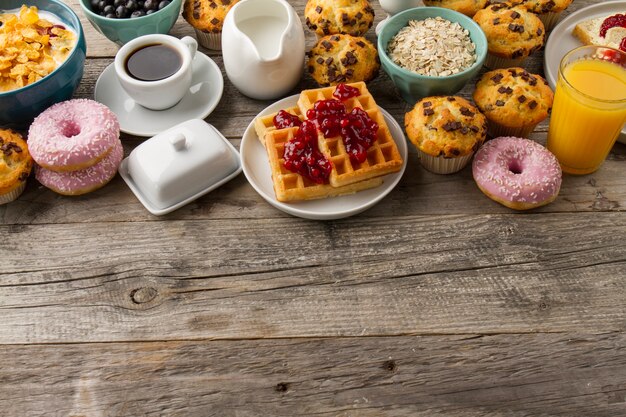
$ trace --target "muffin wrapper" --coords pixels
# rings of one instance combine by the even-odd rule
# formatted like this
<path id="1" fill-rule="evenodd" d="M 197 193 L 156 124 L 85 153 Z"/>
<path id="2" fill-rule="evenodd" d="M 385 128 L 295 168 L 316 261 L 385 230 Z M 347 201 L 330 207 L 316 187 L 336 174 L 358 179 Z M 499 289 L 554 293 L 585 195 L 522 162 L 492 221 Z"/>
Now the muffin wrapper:
<path id="1" fill-rule="evenodd" d="M 536 15 L 540 18 L 545 27 L 546 32 L 549 32 L 555 27 L 559 20 L 562 12 L 552 12 L 548 13 L 540 14 Z"/>
<path id="2" fill-rule="evenodd" d="M 463 169 L 471 159 L 474 153 L 473 152 L 467 155 L 454 158 L 446 158 L 442 156 L 434 157 L 418 149 L 418 151 L 420 162 L 425 169 L 436 174 L 450 174 L 455 173 Z"/>
<path id="3" fill-rule="evenodd" d="M 498 69 L 502 69 L 514 67 L 523 67 L 523 63 L 527 57 L 515 58 L 516 59 L 508 58 L 504 58 L 496 56 L 488 53 L 484 65 L 486 67 L 493 70 Z"/>
<path id="4" fill-rule="evenodd" d="M 509 127 L 496 123 L 489 121 L 488 124 L 488 134 L 493 138 L 503 136 L 507 137 L 509 136 L 523 138 L 528 138 L 530 134 L 534 131 L 536 125 L 517 127 Z"/>
<path id="5" fill-rule="evenodd" d="M 1 195 L 0 196 L 0 205 L 6 204 L 11 202 L 15 200 L 21 195 L 24 190 L 26 186 L 26 181 L 23 181 L 23 183 L 11 192 Z"/>
<path id="6" fill-rule="evenodd" d="M 222 34 L 221 32 L 217 33 L 211 33 L 213 32 L 208 33 L 194 28 L 197 38 L 199 44 L 204 47 L 213 50 L 221 50 L 221 42 Z"/>

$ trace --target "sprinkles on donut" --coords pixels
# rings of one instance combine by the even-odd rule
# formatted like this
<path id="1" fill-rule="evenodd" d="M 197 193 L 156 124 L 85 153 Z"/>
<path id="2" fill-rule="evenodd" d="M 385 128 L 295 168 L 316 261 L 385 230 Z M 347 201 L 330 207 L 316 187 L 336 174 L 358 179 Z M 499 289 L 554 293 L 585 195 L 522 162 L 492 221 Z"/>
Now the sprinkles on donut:
<path id="1" fill-rule="evenodd" d="M 514 137 L 500 137 L 485 143 L 476 153 L 472 166 L 473 177 L 480 190 L 491 199 L 507 207 L 517 210 L 527 210 L 542 206 L 554 201 L 559 192 L 562 180 L 562 170 L 555 156 L 543 146 L 531 140 Z"/>

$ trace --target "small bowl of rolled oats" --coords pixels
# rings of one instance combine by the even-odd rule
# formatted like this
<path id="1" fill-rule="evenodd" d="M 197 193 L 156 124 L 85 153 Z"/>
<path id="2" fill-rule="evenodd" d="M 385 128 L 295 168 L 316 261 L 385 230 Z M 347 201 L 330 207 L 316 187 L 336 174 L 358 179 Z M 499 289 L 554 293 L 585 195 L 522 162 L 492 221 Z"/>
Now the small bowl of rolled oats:
<path id="1" fill-rule="evenodd" d="M 378 36 L 378 52 L 382 67 L 392 80 L 405 101 L 412 104 L 424 97 L 436 95 L 453 95 L 462 89 L 466 83 L 475 77 L 483 66 L 487 53 L 487 42 L 484 32 L 473 20 L 462 14 L 449 9 L 434 7 L 419 7 L 404 11 L 393 16 L 384 26 Z"/>

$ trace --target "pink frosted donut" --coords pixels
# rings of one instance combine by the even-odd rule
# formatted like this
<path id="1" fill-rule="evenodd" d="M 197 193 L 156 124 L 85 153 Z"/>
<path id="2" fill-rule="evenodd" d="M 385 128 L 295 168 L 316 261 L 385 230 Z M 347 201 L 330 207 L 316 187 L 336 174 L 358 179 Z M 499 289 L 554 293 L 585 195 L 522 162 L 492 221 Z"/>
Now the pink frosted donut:
<path id="1" fill-rule="evenodd" d="M 474 158 L 472 169 L 474 180 L 482 192 L 495 201 L 510 208 L 518 210 L 527 210 L 547 204 L 553 201 L 559 193 L 562 180 L 562 170 L 555 156 L 540 144 L 528 139 L 512 137 L 500 137 L 485 143 L 477 152 Z"/>
<path id="2" fill-rule="evenodd" d="M 119 123 L 115 114 L 104 105 L 90 99 L 75 99 L 55 104 L 37 116 L 30 127 L 28 135 L 28 146 L 33 159 L 40 165 L 50 170 L 62 172 L 73 171 L 83 169 L 93 165 L 103 158 L 112 149 L 119 137 Z"/>
<path id="3" fill-rule="evenodd" d="M 37 180 L 46 187 L 60 194 L 67 195 L 81 195 L 95 190 L 107 184 L 115 175 L 123 157 L 123 148 L 121 143 L 118 139 L 112 150 L 100 161 L 94 165 L 81 170 L 69 172 L 59 172 L 49 170 L 40 166 L 35 166 L 35 175 Z"/>

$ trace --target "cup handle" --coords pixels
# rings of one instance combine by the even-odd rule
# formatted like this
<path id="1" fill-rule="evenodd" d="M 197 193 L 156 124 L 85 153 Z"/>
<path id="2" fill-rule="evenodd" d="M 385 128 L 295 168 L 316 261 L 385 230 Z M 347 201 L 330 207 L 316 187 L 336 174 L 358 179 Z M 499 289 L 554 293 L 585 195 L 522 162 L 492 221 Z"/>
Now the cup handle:
<path id="1" fill-rule="evenodd" d="M 192 60 L 195 55 L 198 47 L 198 45 L 197 41 L 193 38 L 189 36 L 184 36 L 186 37 L 181 38 L 181 40 L 188 48 L 190 52 L 192 58 Z"/>

